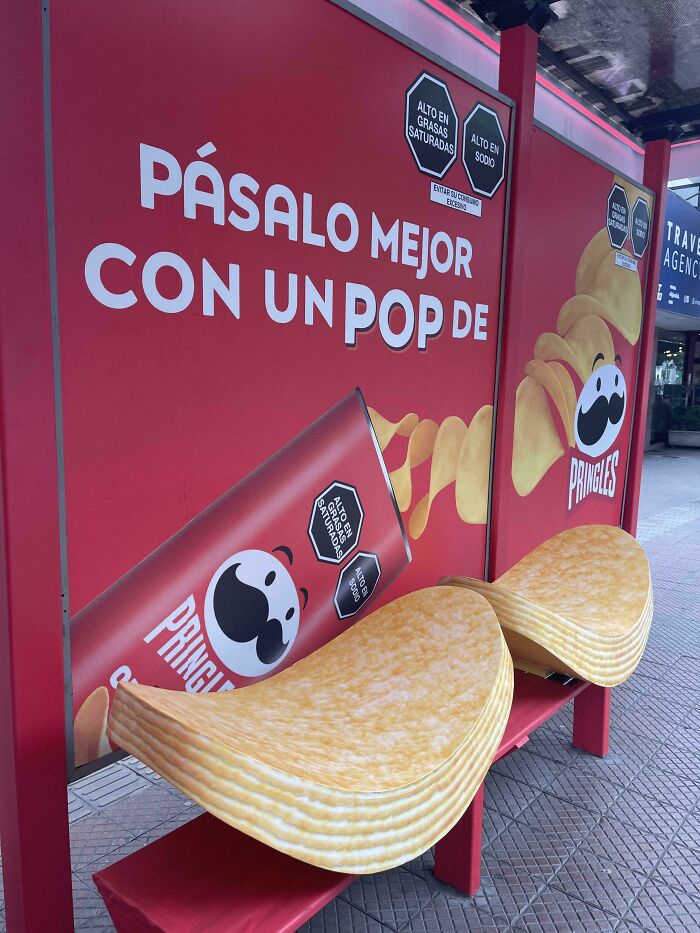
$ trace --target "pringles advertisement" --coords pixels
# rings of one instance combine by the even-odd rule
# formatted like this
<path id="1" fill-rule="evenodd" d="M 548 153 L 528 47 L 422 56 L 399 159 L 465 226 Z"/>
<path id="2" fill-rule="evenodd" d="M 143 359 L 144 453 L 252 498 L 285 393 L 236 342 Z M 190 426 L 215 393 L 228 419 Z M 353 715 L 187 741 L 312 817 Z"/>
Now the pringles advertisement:
<path id="1" fill-rule="evenodd" d="M 501 516 L 492 563 L 493 576 L 501 574 L 538 545 L 565 529 L 585 524 L 620 525 L 636 384 L 653 195 L 536 127 L 533 134 L 533 182 L 528 197 L 528 212 L 532 219 L 532 236 L 526 252 L 527 269 L 523 294 L 518 297 L 506 352 L 506 391 L 498 410 L 506 439 L 500 465 Z"/>
<path id="2" fill-rule="evenodd" d="M 239 689 L 288 666 L 386 601 L 453 573 L 483 577 L 506 207 L 511 107 L 327 0 L 267 4 L 120 0 L 107 8 L 82 0 L 59 0 L 51 12 L 51 84 L 62 431 L 76 760 L 80 766 L 111 750 L 102 726 L 116 685 L 134 681 L 196 692 Z"/>

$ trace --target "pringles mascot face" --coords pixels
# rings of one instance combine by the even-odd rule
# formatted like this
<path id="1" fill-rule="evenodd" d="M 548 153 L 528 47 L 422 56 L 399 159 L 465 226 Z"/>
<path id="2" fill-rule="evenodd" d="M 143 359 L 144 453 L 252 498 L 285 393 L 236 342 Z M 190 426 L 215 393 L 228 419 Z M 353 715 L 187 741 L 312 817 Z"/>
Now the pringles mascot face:
<path id="1" fill-rule="evenodd" d="M 613 446 L 623 426 L 627 409 L 627 385 L 614 344 L 622 340 L 634 347 L 640 337 L 642 315 L 641 285 L 638 271 L 616 261 L 618 252 L 632 259 L 624 250 L 612 250 L 605 227 L 595 235 L 583 252 L 576 271 L 576 294 L 564 303 L 557 316 L 556 332 L 544 332 L 536 340 L 532 360 L 525 366 L 525 377 L 517 388 L 511 473 L 514 486 L 520 497 L 529 495 L 552 466 L 564 453 L 564 443 L 590 458 L 600 457 Z M 579 470 L 578 483 L 586 469 L 584 462 L 574 464 Z M 612 484 L 605 494 L 612 495 Z"/>
<path id="2" fill-rule="evenodd" d="M 609 449 L 619 434 L 626 409 L 627 392 L 625 379 L 621 369 L 616 364 L 604 364 L 595 369 L 585 383 L 578 398 L 574 421 L 576 445 L 580 451 L 591 457 L 598 457 Z"/>
<path id="3" fill-rule="evenodd" d="M 234 672 L 243 676 L 252 677 L 264 675 L 279 665 L 289 652 L 297 635 L 300 617 L 299 595 L 290 573 L 285 564 L 272 553 L 251 549 L 237 552 L 218 567 L 209 584 L 205 599 L 205 624 L 212 647 L 222 662 Z M 292 562 L 292 553 L 282 545 L 274 550 Z M 306 591 L 302 588 L 301 592 L 306 601 Z"/>

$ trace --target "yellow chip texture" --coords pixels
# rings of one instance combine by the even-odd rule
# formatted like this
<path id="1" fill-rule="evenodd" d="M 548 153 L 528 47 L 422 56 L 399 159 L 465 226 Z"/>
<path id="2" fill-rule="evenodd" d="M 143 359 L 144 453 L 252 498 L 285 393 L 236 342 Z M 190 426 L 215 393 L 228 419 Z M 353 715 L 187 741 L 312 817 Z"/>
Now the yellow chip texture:
<path id="1" fill-rule="evenodd" d="M 75 765 L 80 766 L 96 759 L 106 754 L 111 750 L 106 733 L 109 702 L 109 695 L 106 687 L 100 686 L 89 695 L 82 704 L 74 720 L 74 749 Z"/>
<path id="2" fill-rule="evenodd" d="M 264 682 L 222 694 L 189 694 L 121 682 L 117 690 L 109 723 L 111 740 L 145 762 L 217 817 L 273 847 L 312 864 L 338 871 L 360 873 L 382 871 L 411 859 L 434 844 L 460 817 L 482 782 L 505 729 L 512 698 L 512 662 L 494 612 L 485 600 L 462 587 L 434 587 L 405 596 L 373 613 L 306 658 Z"/>
<path id="3" fill-rule="evenodd" d="M 395 435 L 405 436 L 409 436 L 415 428 L 419 420 L 418 415 L 414 413 L 409 413 L 405 415 L 397 422 L 392 422 L 383 416 L 376 410 L 368 406 L 368 411 L 382 453 Z"/>
<path id="4" fill-rule="evenodd" d="M 390 474 L 390 478 L 399 510 L 404 513 L 409 508 L 412 497 L 412 476 L 411 471 L 422 463 L 432 454 L 438 430 L 438 426 L 436 422 L 430 419 L 421 420 L 409 437 L 407 455 L 404 464 Z"/>
<path id="5" fill-rule="evenodd" d="M 455 496 L 458 514 L 464 523 L 485 524 L 487 520 L 493 407 L 488 405 L 478 410 L 469 426 L 460 451 L 457 467 Z"/>
<path id="6" fill-rule="evenodd" d="M 436 436 L 432 460 L 429 492 L 418 502 L 409 520 L 409 532 L 414 539 L 419 538 L 425 530 L 433 501 L 440 491 L 455 481 L 460 450 L 466 434 L 467 426 L 461 418 L 454 416 L 449 416 L 441 423 Z"/>
<path id="7" fill-rule="evenodd" d="M 580 377 L 579 366 L 579 361 L 574 351 L 564 338 L 558 334 L 550 332 L 544 332 L 537 338 L 534 348 L 534 357 L 541 360 L 548 361 L 556 360 L 565 362 L 573 368 Z"/>
<path id="8" fill-rule="evenodd" d="M 565 335 L 573 326 L 577 321 L 590 314 L 605 318 L 605 310 L 603 305 L 596 299 L 586 294 L 575 296 L 566 301 L 559 311 L 557 322 L 557 330 L 560 335 Z"/>
<path id="9" fill-rule="evenodd" d="M 573 416 L 570 412 L 566 396 L 557 372 L 552 368 L 552 364 L 539 359 L 534 359 L 527 364 L 525 369 L 526 375 L 531 376 L 544 388 L 553 400 L 566 433 L 569 446 L 575 446 Z"/>
<path id="10" fill-rule="evenodd" d="M 530 376 L 526 376 L 517 389 L 516 398 L 512 460 L 512 479 L 516 490 L 520 496 L 526 496 L 535 488 L 547 471 L 564 453 L 550 410 L 544 390 L 538 382 Z"/>
<path id="11" fill-rule="evenodd" d="M 527 639 L 561 663 L 557 669 L 563 672 L 573 671 L 580 677 L 602 686 L 616 686 L 631 676 L 642 655 L 648 636 L 653 610 L 653 597 L 648 561 L 643 549 L 633 537 L 615 526 L 589 525 L 566 530 L 533 550 L 492 584 L 460 577 L 462 584 L 486 597 L 493 607 L 504 630 L 520 635 L 520 651 Z"/>
<path id="12" fill-rule="evenodd" d="M 595 270 L 591 273 L 587 286 L 587 294 L 599 302 L 603 310 L 600 316 L 618 330 L 628 343 L 635 346 L 640 336 L 642 313 L 642 303 L 641 284 L 638 271 L 619 266 L 615 261 L 616 251 L 610 250 L 603 258 Z M 619 251 L 630 258 L 631 254 L 625 250 Z"/>
<path id="13" fill-rule="evenodd" d="M 615 353 L 611 334 L 607 324 L 599 317 L 592 315 L 588 315 L 576 322 L 564 337 L 572 350 L 577 363 L 576 370 L 584 384 L 595 367 L 613 362 Z"/>
<path id="14" fill-rule="evenodd" d="M 590 284 L 597 268 L 604 257 L 612 251 L 607 228 L 603 228 L 595 234 L 582 253 L 577 268 L 575 282 L 575 290 L 577 295 L 584 294 L 590 294 Z"/>
<path id="15" fill-rule="evenodd" d="M 577 403 L 577 393 L 571 375 L 564 365 L 557 361 L 552 361 L 548 365 L 558 378 L 561 387 L 564 394 L 567 414 L 567 434 L 570 446 L 575 446 L 574 429 L 574 422 Z"/>

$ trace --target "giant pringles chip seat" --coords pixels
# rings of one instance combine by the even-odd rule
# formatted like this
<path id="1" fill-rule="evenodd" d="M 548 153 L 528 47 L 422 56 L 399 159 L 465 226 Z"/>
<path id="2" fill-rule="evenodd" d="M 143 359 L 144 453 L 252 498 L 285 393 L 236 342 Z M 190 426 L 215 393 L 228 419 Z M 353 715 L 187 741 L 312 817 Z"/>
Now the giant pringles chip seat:
<path id="1" fill-rule="evenodd" d="M 447 585 L 461 585 L 485 597 L 495 610 L 517 666 L 533 667 L 575 676 L 605 687 L 617 686 L 631 676 L 640 660 L 648 637 L 653 611 L 653 597 L 648 560 L 643 549 L 634 538 L 618 527 L 602 525 L 585 525 L 563 531 L 534 549 L 493 583 L 462 577 L 445 579 Z"/>
<path id="2" fill-rule="evenodd" d="M 513 664 L 495 614 L 486 600 L 465 588 L 440 586 L 413 592 L 383 606 L 296 664 L 263 682 L 221 694 L 191 694 L 133 684 L 119 684 L 108 725 L 111 741 L 132 753 L 220 819 L 276 849 L 314 865 L 348 873 L 374 873 L 400 864 L 424 852 L 455 824 L 482 783 L 503 735 L 512 702 Z"/>

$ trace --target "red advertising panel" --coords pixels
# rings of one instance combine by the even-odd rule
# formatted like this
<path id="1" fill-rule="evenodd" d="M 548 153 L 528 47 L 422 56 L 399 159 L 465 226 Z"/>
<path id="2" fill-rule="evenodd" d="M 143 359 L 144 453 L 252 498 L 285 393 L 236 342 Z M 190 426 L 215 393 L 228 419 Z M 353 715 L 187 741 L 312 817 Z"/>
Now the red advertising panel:
<path id="1" fill-rule="evenodd" d="M 533 178 L 526 202 L 531 229 L 524 289 L 510 321 L 503 390 L 498 409 L 499 428 L 505 439 L 499 461 L 499 525 L 494 530 L 494 550 L 490 560 L 493 576 L 498 576 L 542 542 L 570 527 L 597 523 L 619 525 L 621 521 L 637 374 L 653 195 L 537 127 L 533 130 Z"/>
<path id="2" fill-rule="evenodd" d="M 93 728 L 118 681 L 129 677 L 191 690 L 228 689 L 280 670 L 384 601 L 453 573 L 483 576 L 508 165 L 510 106 L 327 0 L 245 2 L 120 0 L 112 4 L 59 0 L 51 12 L 52 107 L 67 544 L 76 717 Z M 210 625 L 217 582 L 225 576 L 253 614 L 229 629 L 234 651 Z M 103 735 L 75 735 L 79 764 L 108 750 Z M 272 573 L 280 599 L 264 596 Z"/>

